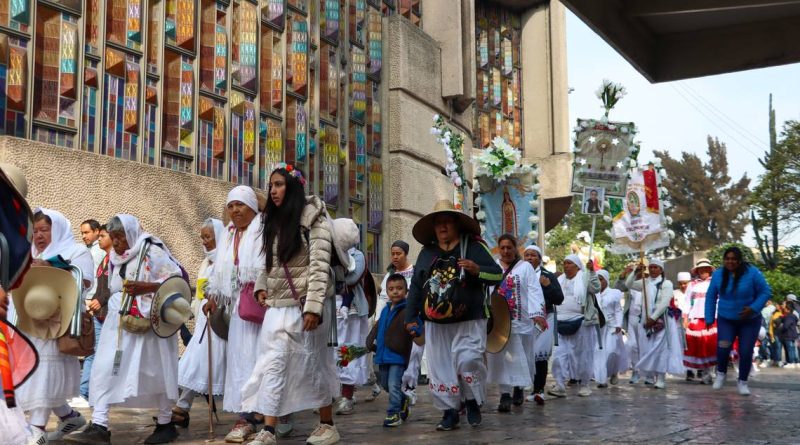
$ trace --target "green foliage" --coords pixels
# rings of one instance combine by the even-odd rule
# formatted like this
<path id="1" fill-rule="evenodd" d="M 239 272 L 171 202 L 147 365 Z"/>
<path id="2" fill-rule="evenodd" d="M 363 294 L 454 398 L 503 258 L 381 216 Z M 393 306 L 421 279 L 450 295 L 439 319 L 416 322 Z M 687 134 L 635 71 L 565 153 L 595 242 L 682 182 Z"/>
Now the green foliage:
<path id="1" fill-rule="evenodd" d="M 763 272 L 765 277 L 772 290 L 772 300 L 776 302 L 784 302 L 786 295 L 791 293 L 796 294 L 800 293 L 800 277 L 790 275 L 778 270 L 768 270 Z"/>
<path id="2" fill-rule="evenodd" d="M 790 275 L 800 277 L 800 246 L 795 245 L 787 248 L 783 251 L 779 251 L 779 270 Z"/>
<path id="3" fill-rule="evenodd" d="M 728 164 L 725 144 L 709 136 L 707 150 L 708 162 L 704 163 L 698 156 L 683 151 L 681 159 L 672 158 L 667 151 L 655 151 L 655 156 L 660 159 L 667 175 L 661 183 L 667 189 L 672 207 L 669 214 L 672 219 L 670 227 L 677 235 L 670 250 L 677 253 L 707 250 L 722 243 L 740 241 L 748 224 L 747 207 L 748 188 L 750 181 L 746 174 L 735 182 L 728 174 Z"/>
<path id="4" fill-rule="evenodd" d="M 723 266 L 723 257 L 724 251 L 730 247 L 737 247 L 742 251 L 744 260 L 749 263 L 757 265 L 756 257 L 753 253 L 752 249 L 741 243 L 734 243 L 724 243 L 709 250 L 708 255 L 708 259 L 715 267 L 719 268 Z"/>

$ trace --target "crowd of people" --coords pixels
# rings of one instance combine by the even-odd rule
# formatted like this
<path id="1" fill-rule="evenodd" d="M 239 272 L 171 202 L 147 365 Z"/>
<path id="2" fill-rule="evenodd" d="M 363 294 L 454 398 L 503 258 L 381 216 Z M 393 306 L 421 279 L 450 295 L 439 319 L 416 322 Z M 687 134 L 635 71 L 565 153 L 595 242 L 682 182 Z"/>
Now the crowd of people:
<path id="1" fill-rule="evenodd" d="M 631 371 L 629 384 L 665 389 L 667 373 L 723 388 L 732 356 L 738 362 L 737 385 L 740 395 L 751 394 L 747 384 L 756 348 L 759 361 L 793 367 L 797 360 L 797 298 L 790 294 L 785 304 L 772 304 L 770 288 L 756 267 L 746 263 L 737 247 L 727 249 L 720 269 L 703 259 L 690 271 L 679 273 L 676 288 L 664 275 L 664 264 L 658 257 L 628 265 L 618 277 L 576 254 L 567 255 L 557 274 L 545 268 L 543 247 L 521 244 L 511 233 L 499 237 L 496 258 L 483 240 L 477 221 L 444 200 L 414 225 L 412 233 L 420 249 L 415 261 L 410 260 L 411 244 L 399 239 L 391 245 L 391 264 L 379 287 L 375 285 L 359 246 L 361 233 L 354 220 L 330 217 L 318 196 L 306 196 L 303 172 L 283 163 L 271 173 L 266 206 L 260 205 L 254 189 L 238 185 L 227 194 L 227 224 L 210 217 L 197 229 L 205 256 L 197 273 L 191 307 L 177 299 L 160 302 L 161 285 L 175 277 L 188 281 L 188 274 L 161 239 L 145 230 L 135 216 L 120 213 L 102 225 L 91 219 L 79 225 L 83 243 L 75 242 L 69 220 L 55 209 L 34 210 L 32 266 L 59 268 L 66 265 L 82 271 L 81 296 L 95 326 L 95 353 L 80 360 L 59 350 L 59 338 L 67 327 L 51 321 L 60 316 L 57 303 L 15 299 L 6 313 L 8 293 L 0 288 L 0 318 L 12 319 L 31 338 L 39 354 L 39 367 L 16 393 L 21 407 L 27 414 L 28 444 L 44 445 L 50 441 L 102 445 L 112 443 L 109 412 L 117 407 L 155 408 L 155 427 L 145 444 L 169 443 L 179 438 L 178 427 L 188 427 L 196 396 L 239 416 L 224 441 L 254 445 L 271 445 L 294 431 L 293 414 L 314 409 L 320 421 L 306 441 L 313 445 L 336 444 L 342 439 L 333 419 L 356 411 L 356 391 L 361 387 L 370 402 L 385 390 L 389 397 L 383 427 L 402 426 L 417 400 L 417 383 L 426 384 L 442 417 L 435 429 L 446 432 L 460 426 L 463 415 L 470 427 L 482 424 L 481 411 L 491 408 L 505 414 L 528 401 L 542 406 L 549 397 L 564 398 L 573 384 L 581 398 L 619 383 L 621 375 Z M 510 319 L 509 334 L 498 350 L 487 350 L 499 298 Z M 186 347 L 180 359 L 175 335 L 192 315 L 195 331 L 184 339 Z M 78 395 L 88 400 L 92 412 L 89 421 L 66 402 Z M 176 327 L 167 333 L 151 328 L 150 319 L 158 315 Z M 364 350 L 350 358 L 332 344 L 337 344 Z M 56 428 L 45 432 L 51 412 L 59 418 Z M 499 388 L 498 400 L 487 399 L 487 387 Z M 555 382 L 547 388 L 548 368 Z"/>

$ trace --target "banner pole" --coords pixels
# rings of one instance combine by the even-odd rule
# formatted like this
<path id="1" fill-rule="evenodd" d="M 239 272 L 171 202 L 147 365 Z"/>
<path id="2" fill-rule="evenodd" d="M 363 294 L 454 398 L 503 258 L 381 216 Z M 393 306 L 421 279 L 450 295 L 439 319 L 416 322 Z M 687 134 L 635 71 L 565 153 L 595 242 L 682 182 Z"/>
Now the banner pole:
<path id="1" fill-rule="evenodd" d="M 588 261 L 592 261 L 593 246 L 594 242 L 596 225 L 596 220 L 597 216 L 596 215 L 592 215 L 592 224 L 590 238 L 590 243 L 588 257 Z"/>

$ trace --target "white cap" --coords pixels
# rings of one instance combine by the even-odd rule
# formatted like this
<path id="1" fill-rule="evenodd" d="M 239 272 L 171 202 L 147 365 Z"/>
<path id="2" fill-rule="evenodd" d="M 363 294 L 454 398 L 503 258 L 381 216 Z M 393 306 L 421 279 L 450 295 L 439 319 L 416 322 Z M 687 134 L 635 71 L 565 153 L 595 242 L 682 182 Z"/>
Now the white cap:
<path id="1" fill-rule="evenodd" d="M 687 282 L 691 281 L 691 274 L 688 272 L 679 272 L 677 276 L 677 281 L 680 282 Z"/>

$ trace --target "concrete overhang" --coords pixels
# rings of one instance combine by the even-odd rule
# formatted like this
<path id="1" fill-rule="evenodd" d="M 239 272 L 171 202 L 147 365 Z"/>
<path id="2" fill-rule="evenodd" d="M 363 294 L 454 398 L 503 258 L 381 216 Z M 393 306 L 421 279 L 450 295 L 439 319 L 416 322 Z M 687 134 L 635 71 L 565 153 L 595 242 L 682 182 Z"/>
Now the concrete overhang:
<path id="1" fill-rule="evenodd" d="M 565 5 L 616 50 L 651 82 L 662 82 L 800 62 L 800 0 L 561 0 Z"/>

